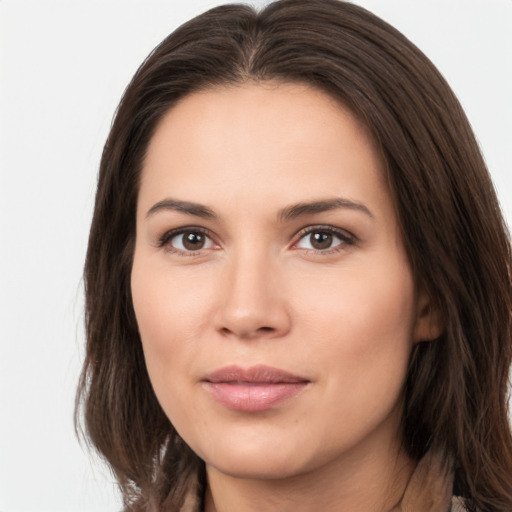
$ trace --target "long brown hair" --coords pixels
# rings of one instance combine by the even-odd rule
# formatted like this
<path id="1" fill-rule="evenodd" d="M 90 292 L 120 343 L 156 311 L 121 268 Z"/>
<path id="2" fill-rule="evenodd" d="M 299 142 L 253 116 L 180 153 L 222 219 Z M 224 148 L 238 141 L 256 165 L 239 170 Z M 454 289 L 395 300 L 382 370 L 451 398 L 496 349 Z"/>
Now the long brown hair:
<path id="1" fill-rule="evenodd" d="M 382 153 L 416 284 L 428 292 L 444 321 L 444 333 L 438 340 L 418 344 L 413 351 L 405 388 L 403 434 L 405 446 L 412 457 L 419 458 L 432 448 L 455 460 L 455 490 L 483 510 L 508 511 L 512 510 L 512 442 L 507 409 L 508 375 L 512 354 L 511 328 L 512 288 L 510 243 L 491 180 L 466 117 L 452 91 L 430 61 L 398 31 L 359 6 L 336 0 L 279 0 L 259 12 L 245 5 L 228 5 L 215 8 L 179 27 L 152 52 L 126 88 L 103 153 L 85 268 L 87 350 L 77 400 L 90 440 L 110 465 L 118 478 L 126 505 L 136 510 L 173 509 L 181 502 L 184 477 L 201 470 L 201 463 L 179 437 L 157 402 L 147 374 L 131 300 L 130 277 L 135 235 L 135 214 L 142 159 L 159 119 L 181 98 L 195 90 L 226 84 L 270 80 L 307 83 L 329 94 L 348 107 L 369 127 Z"/>

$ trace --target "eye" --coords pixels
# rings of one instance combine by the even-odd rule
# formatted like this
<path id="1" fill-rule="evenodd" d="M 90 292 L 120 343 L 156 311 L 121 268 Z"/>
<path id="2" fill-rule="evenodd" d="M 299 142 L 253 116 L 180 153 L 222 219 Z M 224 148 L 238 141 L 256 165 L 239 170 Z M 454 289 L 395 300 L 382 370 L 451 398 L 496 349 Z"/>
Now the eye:
<path id="1" fill-rule="evenodd" d="M 300 235 L 300 239 L 295 245 L 296 248 L 310 250 L 327 252 L 330 250 L 335 250 L 344 246 L 354 244 L 354 237 L 348 233 L 331 227 L 312 227 L 310 228 L 306 228 Z"/>
<path id="2" fill-rule="evenodd" d="M 173 231 L 166 233 L 160 241 L 160 245 L 167 248 L 172 251 L 181 252 L 192 252 L 207 249 L 214 249 L 216 246 L 212 239 L 205 233 L 203 231 L 196 228 L 191 228 L 189 229 L 183 229 L 179 231 Z"/>

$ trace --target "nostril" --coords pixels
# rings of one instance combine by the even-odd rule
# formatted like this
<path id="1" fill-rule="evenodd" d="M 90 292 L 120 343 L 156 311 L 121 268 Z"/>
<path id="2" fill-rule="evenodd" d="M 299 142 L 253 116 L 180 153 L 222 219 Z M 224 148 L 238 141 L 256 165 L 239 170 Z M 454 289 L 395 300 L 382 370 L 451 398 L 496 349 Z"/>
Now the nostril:
<path id="1" fill-rule="evenodd" d="M 269 333 L 273 333 L 277 330 L 275 328 L 267 326 L 263 326 L 255 329 L 246 329 L 248 330 L 240 329 L 231 329 L 228 327 L 224 327 L 219 330 L 221 334 L 227 336 L 234 334 L 242 338 L 249 338 L 251 339 L 260 335 L 264 335 Z"/>

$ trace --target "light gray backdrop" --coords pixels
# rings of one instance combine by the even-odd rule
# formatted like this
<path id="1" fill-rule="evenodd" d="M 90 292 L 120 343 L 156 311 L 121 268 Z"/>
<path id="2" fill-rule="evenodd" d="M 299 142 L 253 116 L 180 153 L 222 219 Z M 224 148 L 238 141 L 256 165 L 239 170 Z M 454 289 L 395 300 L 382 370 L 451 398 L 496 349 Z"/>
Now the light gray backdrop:
<path id="1" fill-rule="evenodd" d="M 72 422 L 74 392 L 83 352 L 81 275 L 100 154 L 116 105 L 129 79 L 148 52 L 176 26 L 199 12 L 222 2 L 203 0 L 133 1 L 91 0 L 0 0 L 0 451 L 0 512 L 30 512 L 117 511 L 120 506 L 111 474 L 77 445 Z M 431 58 L 452 84 L 471 120 L 496 183 L 507 218 L 512 223 L 511 163 L 512 129 L 512 0 L 357 0 L 404 32 Z"/>

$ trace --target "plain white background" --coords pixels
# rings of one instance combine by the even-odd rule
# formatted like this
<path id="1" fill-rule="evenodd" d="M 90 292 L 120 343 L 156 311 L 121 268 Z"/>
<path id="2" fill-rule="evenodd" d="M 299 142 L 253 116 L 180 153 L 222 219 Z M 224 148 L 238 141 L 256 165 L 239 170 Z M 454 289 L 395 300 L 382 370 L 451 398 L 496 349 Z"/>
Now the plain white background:
<path id="1" fill-rule="evenodd" d="M 131 76 L 148 52 L 178 25 L 198 13 L 222 2 L 202 0 L 135 1 L 89 0 L 0 0 L 0 451 L 0 512 L 32 512 L 115 511 L 120 509 L 113 478 L 106 469 L 76 442 L 72 420 L 74 394 L 83 352 L 83 307 L 81 277 L 100 154 L 116 105 Z M 405 33 L 432 59 L 455 89 L 472 123 L 493 176 L 508 222 L 512 223 L 512 175 L 511 171 L 512 119 L 512 0 L 357 0 Z"/>

